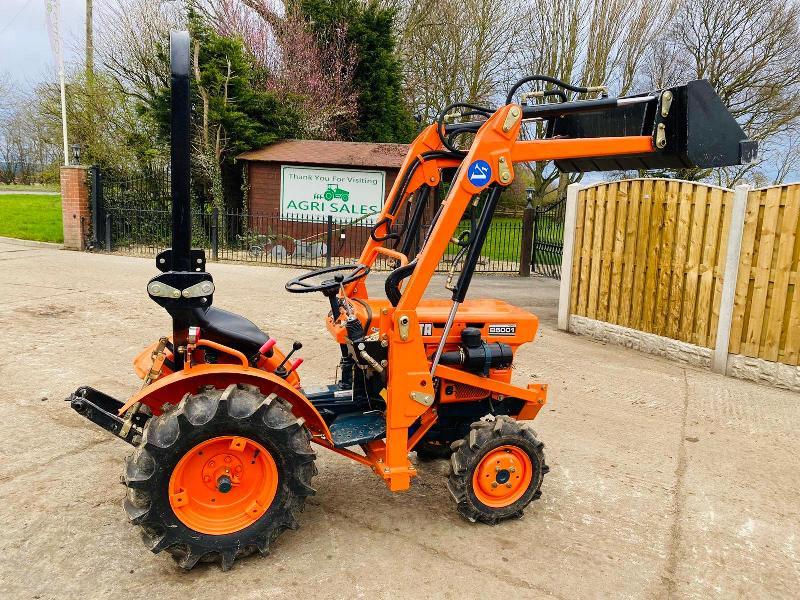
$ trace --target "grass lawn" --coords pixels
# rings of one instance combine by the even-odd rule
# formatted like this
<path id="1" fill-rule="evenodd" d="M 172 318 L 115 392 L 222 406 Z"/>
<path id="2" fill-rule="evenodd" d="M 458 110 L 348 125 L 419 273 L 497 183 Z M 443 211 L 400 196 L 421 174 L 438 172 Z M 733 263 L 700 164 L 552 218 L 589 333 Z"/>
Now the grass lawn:
<path id="1" fill-rule="evenodd" d="M 5 194 L 1 194 L 0 199 L 0 236 L 39 241 L 52 242 L 63 242 L 61 199 L 60 195 Z"/>
<path id="2" fill-rule="evenodd" d="M 518 262 L 520 258 L 520 251 L 522 228 L 522 216 L 518 217 L 498 217 L 493 220 L 482 248 L 482 255 L 496 261 L 505 262 Z M 540 239 L 544 239 L 547 219 L 539 219 Z M 560 258 L 544 255 L 539 257 L 541 262 L 555 261 L 560 262 Z M 462 223 L 457 231 L 460 232 L 469 228 L 469 223 Z M 448 249 L 448 253 L 454 253 L 458 250 L 456 246 L 451 244 Z M 558 233 L 563 236 L 563 230 Z"/>
<path id="3" fill-rule="evenodd" d="M 522 218 L 517 219 L 506 217 L 499 217 L 492 220 L 481 254 L 493 260 L 515 262 L 519 260 L 521 228 Z M 456 232 L 456 236 L 470 227 L 469 222 L 462 222 Z M 448 247 L 448 254 L 456 254 L 460 248 L 452 243 Z"/>
<path id="4" fill-rule="evenodd" d="M 55 183 L 53 184 L 0 184 L 0 191 L 37 191 L 56 192 L 60 191 L 60 183 Z"/>

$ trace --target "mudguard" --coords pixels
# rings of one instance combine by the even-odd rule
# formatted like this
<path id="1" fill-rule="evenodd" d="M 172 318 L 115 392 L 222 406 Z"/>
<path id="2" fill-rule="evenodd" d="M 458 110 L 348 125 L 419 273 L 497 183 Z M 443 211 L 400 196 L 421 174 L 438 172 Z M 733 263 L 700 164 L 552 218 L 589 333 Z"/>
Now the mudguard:
<path id="1" fill-rule="evenodd" d="M 223 389 L 232 384 L 248 384 L 256 386 L 265 396 L 275 392 L 292 405 L 292 413 L 305 420 L 305 424 L 314 435 L 321 436 L 332 442 L 330 430 L 320 414 L 307 398 L 296 388 L 283 379 L 271 373 L 255 368 L 231 364 L 201 364 L 189 369 L 178 371 L 160 378 L 133 395 L 118 412 L 122 414 L 137 402 L 148 406 L 155 416 L 162 413 L 165 404 L 177 405 L 185 394 L 195 394 L 205 386 Z"/>

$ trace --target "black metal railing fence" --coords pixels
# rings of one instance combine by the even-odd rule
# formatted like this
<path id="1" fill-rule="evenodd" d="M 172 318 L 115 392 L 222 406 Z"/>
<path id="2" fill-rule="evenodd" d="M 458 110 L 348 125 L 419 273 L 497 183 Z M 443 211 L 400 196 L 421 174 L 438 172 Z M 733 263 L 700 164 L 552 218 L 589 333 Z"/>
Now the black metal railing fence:
<path id="1" fill-rule="evenodd" d="M 193 246 L 206 249 L 209 259 L 298 267 L 315 267 L 353 262 L 358 258 L 369 236 L 371 226 L 364 218 L 341 222 L 318 216 L 303 217 L 210 208 L 193 199 Z M 154 256 L 171 244 L 170 168 L 162 165 L 152 165 L 133 176 L 115 176 L 92 169 L 93 246 L 132 254 Z M 498 211 L 491 225 L 476 268 L 479 273 L 532 273 L 556 278 L 560 276 L 565 204 L 563 200 L 553 204 L 517 211 Z M 451 242 L 438 266 L 439 271 L 449 271 L 460 250 L 458 245 Z M 429 224 L 424 222 L 419 229 L 412 254 L 417 251 Z M 376 262 L 376 268 L 394 268 L 396 262 L 382 257 Z M 472 222 L 465 217 L 455 235 L 470 228 Z M 394 231 L 402 231 L 403 223 L 397 223 Z"/>
<path id="2" fill-rule="evenodd" d="M 193 211 L 192 246 L 206 249 L 209 259 L 298 267 L 318 267 L 353 262 L 359 257 L 372 227 L 363 220 L 336 222 L 332 218 L 294 217 L 212 209 L 208 211 Z M 165 208 L 137 208 L 121 205 L 110 205 L 105 207 L 105 236 L 113 251 L 141 255 L 154 256 L 170 245 L 171 212 Z M 522 224 L 520 219 L 507 216 L 498 219 L 492 224 L 476 270 L 485 273 L 518 273 L 519 259 Z M 461 248 L 451 241 L 438 267 L 438 271 L 448 271 Z M 396 261 L 381 257 L 376 263 L 376 269 L 393 269 Z M 468 229 L 470 222 L 464 221 L 458 230 Z M 396 228 L 401 230 L 404 224 L 398 223 Z M 422 224 L 421 231 L 426 230 L 427 224 Z"/>

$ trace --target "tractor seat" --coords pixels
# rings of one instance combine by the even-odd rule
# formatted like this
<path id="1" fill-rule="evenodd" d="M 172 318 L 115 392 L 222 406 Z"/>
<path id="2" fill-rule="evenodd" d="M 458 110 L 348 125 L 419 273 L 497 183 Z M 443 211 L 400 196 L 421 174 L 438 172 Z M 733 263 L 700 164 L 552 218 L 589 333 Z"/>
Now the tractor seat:
<path id="1" fill-rule="evenodd" d="M 220 343 L 240 351 L 248 357 L 253 357 L 270 337 L 252 322 L 244 317 L 218 308 L 210 307 L 193 309 L 193 320 L 201 329 L 201 337 Z"/>

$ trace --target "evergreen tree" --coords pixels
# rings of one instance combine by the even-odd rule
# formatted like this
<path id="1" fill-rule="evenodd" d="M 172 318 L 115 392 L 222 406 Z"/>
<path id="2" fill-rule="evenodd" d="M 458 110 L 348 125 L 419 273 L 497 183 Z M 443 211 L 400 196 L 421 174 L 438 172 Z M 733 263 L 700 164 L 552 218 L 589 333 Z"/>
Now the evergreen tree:
<path id="1" fill-rule="evenodd" d="M 394 27 L 397 11 L 373 0 L 363 3 L 356 0 L 297 0 L 297 8 L 312 27 L 322 47 L 325 43 L 326 32 L 342 24 L 346 24 L 349 41 L 355 49 L 358 59 L 353 81 L 358 94 L 359 109 L 357 123 L 351 135 L 355 140 L 378 142 L 408 142 L 413 136 L 417 128 L 403 99 L 401 64 L 394 37 Z"/>
<path id="2" fill-rule="evenodd" d="M 237 207 L 241 205 L 241 167 L 234 164 L 235 157 L 242 152 L 295 136 L 298 129 L 298 115 L 291 98 L 279 98 L 274 93 L 263 90 L 262 82 L 266 75 L 255 66 L 240 39 L 220 36 L 207 26 L 197 13 L 191 13 L 189 21 L 192 44 L 192 71 L 191 78 L 192 100 L 193 186 L 197 195 L 219 207 Z M 161 135 L 168 141 L 169 135 L 169 88 L 163 88 L 150 102 L 147 109 L 159 124 Z M 197 51 L 197 69 L 193 66 Z"/>

